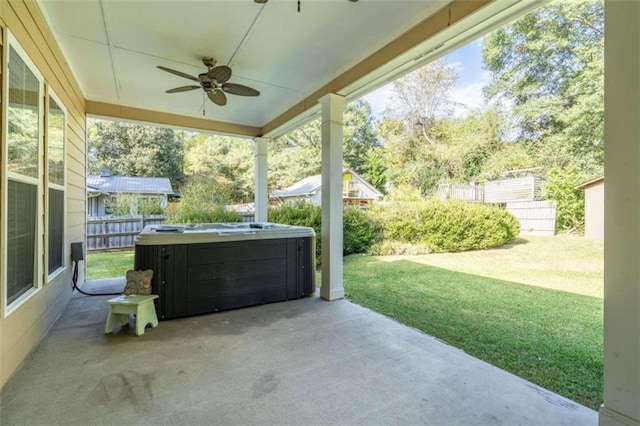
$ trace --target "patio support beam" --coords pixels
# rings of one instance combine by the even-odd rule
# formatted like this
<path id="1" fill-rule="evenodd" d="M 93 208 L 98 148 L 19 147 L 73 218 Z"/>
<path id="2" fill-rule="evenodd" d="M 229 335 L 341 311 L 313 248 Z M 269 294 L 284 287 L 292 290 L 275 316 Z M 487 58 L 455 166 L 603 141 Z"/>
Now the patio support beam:
<path id="1" fill-rule="evenodd" d="M 604 289 L 604 403 L 599 413 L 600 426 L 640 425 L 640 206 L 640 107 L 640 9 L 640 2 L 628 1 L 605 1 L 605 186 Z"/>
<path id="2" fill-rule="evenodd" d="M 86 114 L 103 118 L 138 121 L 152 124 L 205 131 L 238 136 L 256 137 L 260 135 L 260 128 L 256 127 L 187 116 L 124 106 L 87 100 L 86 103 Z"/>
<path id="3" fill-rule="evenodd" d="M 322 141 L 322 192 L 321 196 L 322 214 L 322 280 L 320 294 L 323 299 L 331 301 L 344 298 L 343 277 L 343 207 L 342 196 L 343 174 L 343 119 L 344 97 L 334 94 L 328 94 L 319 99 L 322 111 L 321 137 Z"/>
<path id="4" fill-rule="evenodd" d="M 268 138 L 260 138 L 258 137 L 253 139 L 254 143 L 254 164 L 255 186 L 255 203 L 254 222 L 267 222 L 268 195 L 267 184 L 267 144 L 269 140 Z"/>

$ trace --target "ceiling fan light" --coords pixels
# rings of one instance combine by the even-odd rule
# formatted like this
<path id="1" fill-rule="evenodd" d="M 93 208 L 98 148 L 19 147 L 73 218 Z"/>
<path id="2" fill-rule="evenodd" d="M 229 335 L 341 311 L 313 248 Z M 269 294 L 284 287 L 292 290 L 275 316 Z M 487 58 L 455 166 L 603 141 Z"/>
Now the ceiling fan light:
<path id="1" fill-rule="evenodd" d="M 266 3 L 269 0 L 254 0 L 255 3 L 262 4 Z"/>

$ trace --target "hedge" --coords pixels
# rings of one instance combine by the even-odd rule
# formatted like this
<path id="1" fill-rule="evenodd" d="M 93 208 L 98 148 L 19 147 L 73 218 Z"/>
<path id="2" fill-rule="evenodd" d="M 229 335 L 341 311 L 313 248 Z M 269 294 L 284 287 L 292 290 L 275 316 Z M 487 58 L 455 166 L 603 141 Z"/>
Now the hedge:
<path id="1" fill-rule="evenodd" d="M 519 223 L 510 213 L 503 209 L 490 205 L 460 201 L 445 201 L 433 199 L 426 201 L 374 205 L 370 212 L 383 229 L 383 239 L 387 246 L 385 250 L 393 250 L 393 242 L 414 244 L 435 252 L 453 252 L 494 247 L 514 241 L 519 232 Z M 379 253 L 382 249 L 379 244 L 374 251 Z"/>
<path id="2" fill-rule="evenodd" d="M 214 223 L 237 222 L 242 222 L 243 220 L 242 216 L 236 212 L 227 210 L 223 205 L 212 205 L 205 208 L 194 210 L 182 211 L 167 218 L 166 223 Z"/>
<path id="3" fill-rule="evenodd" d="M 346 207 L 343 212 L 343 255 L 359 253 L 366 253 L 374 243 L 380 239 L 381 231 L 376 222 L 367 214 L 358 208 Z M 316 255 L 317 265 L 321 260 L 321 233 L 322 211 L 320 206 L 303 201 L 293 204 L 285 204 L 268 209 L 268 222 L 310 227 L 316 232 Z"/>

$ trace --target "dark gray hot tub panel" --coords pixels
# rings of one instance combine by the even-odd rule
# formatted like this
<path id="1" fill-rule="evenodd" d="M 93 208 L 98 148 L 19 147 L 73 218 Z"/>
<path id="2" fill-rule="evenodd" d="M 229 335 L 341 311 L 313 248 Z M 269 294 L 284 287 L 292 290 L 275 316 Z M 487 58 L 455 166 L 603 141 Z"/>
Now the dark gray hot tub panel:
<path id="1" fill-rule="evenodd" d="M 287 238 L 213 242 L 189 244 L 135 245 L 135 269 L 153 269 L 152 293 L 160 295 L 156 305 L 159 319 L 170 319 L 268 303 L 290 300 L 313 294 L 315 290 L 315 236 Z"/>

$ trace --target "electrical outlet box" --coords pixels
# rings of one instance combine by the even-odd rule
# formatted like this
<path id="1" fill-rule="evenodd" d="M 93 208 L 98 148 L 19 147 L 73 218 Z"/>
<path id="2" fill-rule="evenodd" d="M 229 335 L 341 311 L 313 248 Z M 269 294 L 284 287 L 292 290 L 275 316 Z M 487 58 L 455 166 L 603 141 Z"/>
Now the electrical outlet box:
<path id="1" fill-rule="evenodd" d="M 81 242 L 74 242 L 76 243 L 71 243 L 71 255 L 72 261 L 78 262 L 79 261 L 83 261 L 84 259 L 84 254 L 83 243 Z"/>

